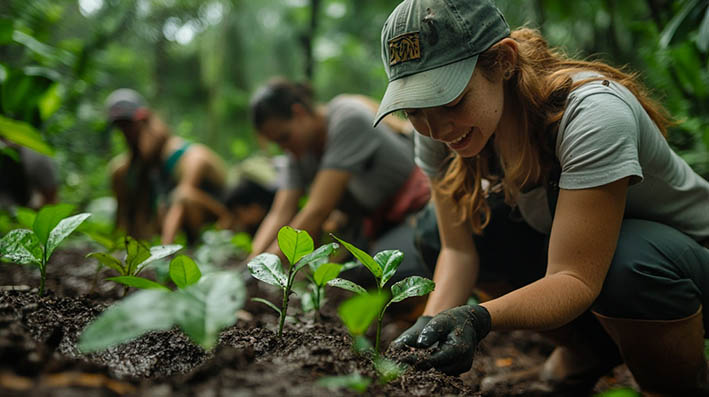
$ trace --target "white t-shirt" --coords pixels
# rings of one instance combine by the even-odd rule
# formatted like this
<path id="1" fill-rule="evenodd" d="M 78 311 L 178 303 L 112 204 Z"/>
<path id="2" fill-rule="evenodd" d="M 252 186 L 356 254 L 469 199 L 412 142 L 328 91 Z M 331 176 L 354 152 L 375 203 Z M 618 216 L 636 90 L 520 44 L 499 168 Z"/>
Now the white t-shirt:
<path id="1" fill-rule="evenodd" d="M 651 220 L 672 226 L 698 240 L 709 238 L 709 183 L 691 169 L 669 146 L 659 130 L 635 96 L 621 84 L 607 80 L 586 83 L 572 91 L 569 95 L 556 140 L 555 153 L 561 166 L 559 188 L 568 190 L 591 188 L 607 184 L 625 177 L 632 177 L 627 195 L 625 217 Z M 519 195 L 517 204 L 523 217 L 533 228 L 548 234 L 552 229 L 545 188 L 539 187 Z M 417 165 L 432 178 L 439 177 L 447 166 L 450 153 L 446 145 L 416 133 L 415 150 Z M 592 74 L 580 74 L 574 77 L 580 79 L 595 76 Z"/>

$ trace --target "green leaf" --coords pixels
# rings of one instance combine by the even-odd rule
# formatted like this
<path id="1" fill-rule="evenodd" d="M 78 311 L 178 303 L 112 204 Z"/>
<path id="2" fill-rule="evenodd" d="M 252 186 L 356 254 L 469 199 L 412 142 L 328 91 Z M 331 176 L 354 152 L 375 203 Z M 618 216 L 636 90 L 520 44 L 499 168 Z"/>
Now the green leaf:
<path id="1" fill-rule="evenodd" d="M 402 261 L 404 256 L 402 251 L 397 250 L 386 250 L 378 253 L 373 257 L 374 261 L 378 263 L 383 270 L 383 274 L 379 284 L 379 288 L 383 288 L 386 284 L 396 272 Z"/>
<path id="2" fill-rule="evenodd" d="M 170 329 L 175 323 L 173 316 L 171 295 L 174 293 L 162 290 L 142 290 L 133 294 L 111 306 L 85 328 L 79 339 L 78 347 L 81 352 L 91 352 L 105 349 L 133 339 L 149 331 L 164 330 Z"/>
<path id="3" fill-rule="evenodd" d="M 172 293 L 179 297 L 173 305 L 177 323 L 188 336 L 196 343 L 205 349 L 210 349 L 216 345 L 220 331 L 224 328 L 233 325 L 237 319 L 236 313 L 245 304 L 246 294 L 246 289 L 239 273 L 226 271 L 206 274 L 196 283 L 183 290 L 179 290 Z"/>
<path id="4" fill-rule="evenodd" d="M 367 353 L 376 354 L 374 350 L 374 346 L 372 344 L 369 339 L 368 339 L 363 335 L 357 335 L 353 337 L 352 347 L 355 352 L 359 354 L 363 354 Z"/>
<path id="5" fill-rule="evenodd" d="M 709 50 L 709 6 L 705 9 L 705 14 L 701 23 L 697 36 L 697 46 L 703 53 L 707 53 Z"/>
<path id="6" fill-rule="evenodd" d="M 613 389 L 602 392 L 593 396 L 597 397 L 640 397 L 641 394 L 634 390 L 630 388 L 622 388 L 620 389 Z"/>
<path id="7" fill-rule="evenodd" d="M 308 313 L 316 309 L 315 294 L 309 291 L 301 292 L 301 308 L 304 313 Z"/>
<path id="8" fill-rule="evenodd" d="M 278 286 L 282 288 L 286 288 L 288 280 L 286 275 L 283 270 L 279 257 L 273 254 L 267 253 L 263 253 L 253 258 L 247 265 L 247 267 L 253 276 L 257 279 L 272 285 Z"/>
<path id="9" fill-rule="evenodd" d="M 313 240 L 306 231 L 295 229 L 289 226 L 284 226 L 279 230 L 277 239 L 279 247 L 288 260 L 291 265 L 295 264 L 304 256 L 312 252 L 314 248 Z"/>
<path id="10" fill-rule="evenodd" d="M 69 204 L 58 204 L 54 205 L 48 205 L 39 210 L 32 227 L 39 240 L 42 245 L 47 245 L 51 231 L 58 225 L 60 221 L 70 215 L 73 211 L 74 207 Z"/>
<path id="11" fill-rule="evenodd" d="M 11 261 L 18 264 L 34 264 L 40 267 L 42 266 L 42 250 L 39 241 L 33 231 L 26 229 L 15 229 L 6 234 L 0 241 L 0 252 L 3 259 Z"/>
<path id="12" fill-rule="evenodd" d="M 183 289 L 199 281 L 201 273 L 195 262 L 191 258 L 181 255 L 173 259 L 170 263 L 169 270 L 170 276 L 173 281 L 179 288 Z"/>
<path id="13" fill-rule="evenodd" d="M 282 315 L 282 313 L 281 309 L 276 306 L 276 305 L 265 299 L 254 297 L 256 298 L 251 298 L 252 301 L 262 303 L 268 306 L 274 310 L 280 315 L 278 316 Z"/>
<path id="14" fill-rule="evenodd" d="M 376 357 L 372 362 L 376 371 L 379 376 L 379 382 L 383 384 L 389 383 L 404 374 L 403 373 L 407 370 L 408 366 L 402 363 L 391 360 L 380 355 Z"/>
<path id="15" fill-rule="evenodd" d="M 17 207 L 15 216 L 19 224 L 29 229 L 31 229 L 33 225 L 37 215 L 36 211 L 32 209 L 24 207 Z"/>
<path id="16" fill-rule="evenodd" d="M 52 115 L 60 108 L 61 104 L 60 87 L 59 83 L 55 83 L 38 99 L 38 105 L 40 116 L 42 120 L 46 120 Z"/>
<path id="17" fill-rule="evenodd" d="M 243 232 L 239 232 L 234 235 L 231 240 L 231 244 L 238 249 L 248 254 L 252 252 L 252 237 L 247 233 Z"/>
<path id="18" fill-rule="evenodd" d="M 667 48 L 672 40 L 677 30 L 687 17 L 690 12 L 696 7 L 700 0 L 688 0 L 684 5 L 677 14 L 675 14 L 660 34 L 659 45 L 661 49 Z"/>
<path id="19" fill-rule="evenodd" d="M 55 155 L 52 147 L 45 143 L 40 133 L 31 125 L 25 122 L 11 119 L 4 116 L 0 115 L 0 135 L 6 138 L 10 141 L 29 148 L 46 155 L 51 156 Z"/>
<path id="20" fill-rule="evenodd" d="M 84 220 L 92 215 L 88 213 L 81 213 L 61 220 L 57 226 L 50 232 L 49 238 L 47 244 L 47 250 L 46 257 L 49 258 L 58 245 L 76 229 Z"/>
<path id="21" fill-rule="evenodd" d="M 410 276 L 392 285 L 391 290 L 393 296 L 391 302 L 399 302 L 407 298 L 415 296 L 423 296 L 433 291 L 435 287 L 435 283 L 433 281 L 423 277 L 417 276 Z"/>
<path id="22" fill-rule="evenodd" d="M 3 17 L 4 18 L 0 18 L 0 45 L 6 44 L 12 41 L 12 37 L 14 29 L 14 23 L 12 19 Z"/>
<path id="23" fill-rule="evenodd" d="M 378 315 L 381 310 L 388 300 L 388 294 L 384 291 L 379 291 L 363 294 L 358 294 L 342 303 L 338 309 L 338 313 L 341 319 L 352 335 L 363 335 L 371 323 Z"/>
<path id="24" fill-rule="evenodd" d="M 314 251 L 302 257 L 298 262 L 294 270 L 294 273 L 298 272 L 301 268 L 307 265 L 311 265 L 311 269 L 313 268 L 317 269 L 320 265 L 327 262 L 330 255 L 340 246 L 336 243 L 330 243 L 321 246 Z"/>
<path id="25" fill-rule="evenodd" d="M 359 294 L 365 294 L 367 291 L 362 287 L 351 281 L 339 278 L 335 278 L 327 282 L 327 285 L 343 289 Z"/>
<path id="26" fill-rule="evenodd" d="M 323 286 L 330 281 L 336 278 L 339 274 L 342 266 L 338 264 L 332 263 L 327 263 L 322 265 L 314 272 L 313 277 L 314 282 L 318 286 Z"/>
<path id="27" fill-rule="evenodd" d="M 174 244 L 170 245 L 164 245 L 154 246 L 149 248 L 150 256 L 146 259 L 138 264 L 140 269 L 139 271 L 146 267 L 148 265 L 158 260 L 166 257 L 182 249 L 184 247 L 179 244 Z"/>
<path id="28" fill-rule="evenodd" d="M 163 285 L 148 279 L 142 277 L 134 276 L 119 276 L 115 277 L 110 277 L 106 279 L 108 280 L 116 282 L 132 287 L 143 289 L 160 289 L 170 291 L 170 289 Z"/>
<path id="29" fill-rule="evenodd" d="M 138 266 L 149 258 L 151 255 L 150 249 L 143 243 L 136 240 L 129 236 L 125 236 L 125 243 L 126 255 L 125 262 L 125 266 L 127 270 L 127 275 L 133 275 L 137 274 Z"/>
<path id="30" fill-rule="evenodd" d="M 346 388 L 361 393 L 365 392 L 372 380 L 357 373 L 348 375 L 323 377 L 317 381 L 317 385 L 333 390 L 337 390 L 342 388 Z"/>
<path id="31" fill-rule="evenodd" d="M 342 240 L 335 236 L 331 234 L 331 236 L 337 240 L 357 259 L 373 274 L 377 281 L 381 279 L 383 272 L 381 267 L 370 255 L 351 244 Z"/>
<path id="32" fill-rule="evenodd" d="M 87 257 L 96 259 L 103 265 L 108 267 L 114 270 L 123 276 L 127 275 L 127 270 L 119 260 L 108 253 L 98 252 L 90 253 L 87 256 Z"/>

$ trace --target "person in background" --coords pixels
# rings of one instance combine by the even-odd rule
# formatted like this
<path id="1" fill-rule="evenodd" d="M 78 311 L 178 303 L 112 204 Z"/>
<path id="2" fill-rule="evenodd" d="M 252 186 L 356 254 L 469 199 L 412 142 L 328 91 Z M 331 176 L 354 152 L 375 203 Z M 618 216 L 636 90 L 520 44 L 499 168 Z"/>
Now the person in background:
<path id="1" fill-rule="evenodd" d="M 260 136 L 280 146 L 286 152 L 287 160 L 279 172 L 279 186 L 270 209 L 254 237 L 252 257 L 263 252 L 280 253 L 276 239 L 278 230 L 285 225 L 307 231 L 318 242 L 325 223 L 337 223 L 341 226 L 337 236 L 369 252 L 377 252 L 383 249 L 398 249 L 404 252 L 404 259 L 397 275 L 392 282 L 413 274 L 425 275 L 429 273 L 417 256 L 413 244 L 413 227 L 406 220 L 427 203 L 430 193 L 425 177 L 414 163 L 412 137 L 400 129 L 398 134 L 390 128 L 408 124 L 393 119 L 376 128 L 372 127 L 376 102 L 368 98 L 354 95 L 339 95 L 325 104 L 316 104 L 310 87 L 280 78 L 274 78 L 253 95 L 250 106 L 252 123 Z M 360 268 L 345 276 L 360 283 L 371 283 L 370 277 Z M 298 205 L 307 194 L 307 200 L 302 208 Z M 337 209 L 340 217 L 332 217 Z"/>
<path id="2" fill-rule="evenodd" d="M 2 177 L 0 177 L 0 208 L 16 206 L 23 206 L 37 210 L 45 205 L 57 203 L 58 199 L 58 181 L 56 164 L 51 158 L 26 147 L 13 143 L 1 137 L 0 142 L 0 170 L 2 170 Z"/>
<path id="3" fill-rule="evenodd" d="M 431 178 L 435 218 L 441 241 L 434 277 L 436 288 L 430 295 L 423 316 L 391 344 L 393 349 L 418 348 L 426 363 L 452 375 L 470 370 L 476 346 L 491 330 L 544 330 L 558 345 L 537 374 L 553 395 L 589 395 L 598 378 L 624 360 L 645 395 L 709 395 L 704 347 L 709 321 L 709 238 L 709 183 L 695 172 L 669 146 L 664 136 L 669 120 L 661 106 L 653 102 L 635 77 L 601 62 L 574 60 L 549 47 L 538 31 L 526 28 L 511 31 L 501 12 L 488 0 L 404 0 L 384 23 L 381 39 L 382 57 L 389 81 L 374 124 L 390 113 L 402 109 L 416 129 L 416 162 Z M 508 281 L 510 289 L 481 304 L 465 305 L 473 288 L 486 279 Z"/>
<path id="4" fill-rule="evenodd" d="M 134 90 L 123 88 L 113 92 L 107 97 L 105 106 L 109 123 L 121 130 L 130 151 L 113 160 L 111 164 L 111 176 L 112 188 L 117 200 L 116 226 L 135 238 L 145 239 L 159 233 L 164 244 L 173 242 L 179 230 L 185 230 L 189 242 L 195 241 L 202 226 L 208 222 L 226 222 L 230 215 L 221 201 L 226 177 L 226 168 L 221 158 L 204 145 L 187 141 L 171 134 L 164 122 L 147 106 L 142 96 Z"/>
<path id="5" fill-rule="evenodd" d="M 245 232 L 253 236 L 271 207 L 275 194 L 275 189 L 255 181 L 249 178 L 243 178 L 232 188 L 228 192 L 224 201 L 226 207 L 231 214 L 230 224 L 222 225 L 223 227 L 232 229 L 237 232 Z"/>

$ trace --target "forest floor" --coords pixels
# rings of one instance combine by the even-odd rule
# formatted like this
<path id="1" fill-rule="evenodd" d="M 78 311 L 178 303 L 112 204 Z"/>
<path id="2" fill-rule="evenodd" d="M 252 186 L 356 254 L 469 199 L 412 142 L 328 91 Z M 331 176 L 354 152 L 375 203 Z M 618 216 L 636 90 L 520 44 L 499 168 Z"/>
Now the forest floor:
<path id="1" fill-rule="evenodd" d="M 85 258 L 86 249 L 58 249 L 47 266 L 47 293 L 40 298 L 35 287 L 39 285 L 39 271 L 32 267 L 0 264 L 0 395 L 7 396 L 213 396 L 368 396 L 558 396 L 545 390 L 534 380 L 503 382 L 488 390 L 480 387 L 483 378 L 539 367 L 553 346 L 539 334 L 524 331 L 492 332 L 479 346 L 472 369 L 458 377 L 451 377 L 432 369 L 425 371 L 409 369 L 401 376 L 386 384 L 376 383 L 376 372 L 370 360 L 352 351 L 350 338 L 335 313 L 337 302 L 347 296 L 333 290 L 318 322 L 307 316 L 287 323 L 282 338 L 276 338 L 277 315 L 264 305 L 249 301 L 239 313 L 237 324 L 222 331 L 217 349 L 207 352 L 195 345 L 177 328 L 163 332 L 152 332 L 132 341 L 99 353 L 83 354 L 76 349 L 76 342 L 83 328 L 109 305 L 122 296 L 123 287 L 102 279 L 112 275 L 108 269 L 100 270 L 95 284 L 96 263 Z M 329 390 L 317 384 L 318 378 L 356 373 L 375 379 L 363 394 L 347 389 Z M 404 302 L 391 306 L 392 314 L 386 317 L 382 336 L 384 346 L 412 323 L 404 317 L 408 308 Z M 627 368 L 621 365 L 599 380 L 594 389 L 594 393 L 620 387 L 635 387 Z M 248 282 L 249 297 L 277 298 L 277 292 L 266 288 L 260 283 Z"/>

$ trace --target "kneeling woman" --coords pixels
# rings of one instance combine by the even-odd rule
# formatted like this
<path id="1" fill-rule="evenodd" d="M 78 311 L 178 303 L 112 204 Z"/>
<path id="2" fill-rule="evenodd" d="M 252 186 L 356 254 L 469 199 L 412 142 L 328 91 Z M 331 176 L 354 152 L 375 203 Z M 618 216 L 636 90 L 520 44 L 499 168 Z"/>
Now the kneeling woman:
<path id="1" fill-rule="evenodd" d="M 428 347 L 440 342 L 427 361 L 448 373 L 460 373 L 470 368 L 476 344 L 491 330 L 528 329 L 550 331 L 558 345 L 540 374 L 560 388 L 582 383 L 590 387 L 622 357 L 645 393 L 693 395 L 708 392 L 704 340 L 708 317 L 703 314 L 709 302 L 709 251 L 705 246 L 709 237 L 709 184 L 672 151 L 663 136 L 668 122 L 661 107 L 651 101 L 634 77 L 602 63 L 571 60 L 548 47 L 538 32 L 526 28 L 511 32 L 502 15 L 489 0 L 458 0 L 443 2 L 406 0 L 391 14 L 382 31 L 382 50 L 389 81 L 377 118 L 402 109 L 417 130 L 416 161 L 433 180 L 433 196 L 442 245 L 435 271 L 436 288 L 429 299 L 423 316 L 394 342 L 394 346 Z M 547 255 L 510 255 L 529 243 L 499 224 L 510 224 L 510 216 L 496 216 L 494 200 L 497 187 L 531 228 L 548 236 Z M 476 306 L 463 305 L 475 284 L 490 276 L 518 282 L 510 292 Z M 490 254 L 494 231 L 501 249 Z M 534 275 L 537 268 L 537 279 L 519 280 L 519 274 Z M 502 259 L 516 257 L 512 264 Z"/>

